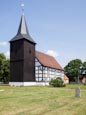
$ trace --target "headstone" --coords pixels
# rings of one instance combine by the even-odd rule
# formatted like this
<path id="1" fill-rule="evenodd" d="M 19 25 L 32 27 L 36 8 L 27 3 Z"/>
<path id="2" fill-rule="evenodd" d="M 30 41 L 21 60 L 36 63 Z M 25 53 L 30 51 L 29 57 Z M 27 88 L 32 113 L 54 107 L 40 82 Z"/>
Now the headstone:
<path id="1" fill-rule="evenodd" d="M 76 88 L 75 91 L 75 96 L 77 97 L 81 97 L 81 92 L 80 88 Z"/>

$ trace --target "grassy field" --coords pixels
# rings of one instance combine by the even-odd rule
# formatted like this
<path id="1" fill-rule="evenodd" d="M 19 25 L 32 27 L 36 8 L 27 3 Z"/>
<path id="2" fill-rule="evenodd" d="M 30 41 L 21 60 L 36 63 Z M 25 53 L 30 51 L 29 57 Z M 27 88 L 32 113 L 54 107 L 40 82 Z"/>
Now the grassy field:
<path id="1" fill-rule="evenodd" d="M 82 85 L 69 85 L 64 88 L 60 88 L 46 87 L 37 86 L 31 87 L 16 87 L 4 86 L 0 86 L 0 115 L 86 115 L 86 86 Z M 75 97 L 75 89 L 76 87 L 80 87 L 81 89 L 81 98 L 79 98 Z"/>

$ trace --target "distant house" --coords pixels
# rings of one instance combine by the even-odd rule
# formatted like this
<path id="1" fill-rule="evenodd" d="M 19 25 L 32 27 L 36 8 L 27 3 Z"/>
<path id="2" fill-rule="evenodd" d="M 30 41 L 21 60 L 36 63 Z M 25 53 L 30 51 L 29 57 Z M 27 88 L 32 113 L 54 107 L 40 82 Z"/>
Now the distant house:
<path id="1" fill-rule="evenodd" d="M 80 76 L 80 80 L 82 83 L 86 83 L 86 71 L 85 69 L 82 73 L 81 78 Z"/>
<path id="2" fill-rule="evenodd" d="M 65 74 L 64 76 L 64 83 L 67 84 L 69 83 L 69 79 Z"/>
<path id="3" fill-rule="evenodd" d="M 54 58 L 54 57 L 48 55 L 41 52 L 36 51 L 35 67 L 35 76 L 36 82 L 48 82 L 52 79 L 56 78 L 57 77 L 61 77 L 64 81 L 64 70 L 60 65 Z"/>

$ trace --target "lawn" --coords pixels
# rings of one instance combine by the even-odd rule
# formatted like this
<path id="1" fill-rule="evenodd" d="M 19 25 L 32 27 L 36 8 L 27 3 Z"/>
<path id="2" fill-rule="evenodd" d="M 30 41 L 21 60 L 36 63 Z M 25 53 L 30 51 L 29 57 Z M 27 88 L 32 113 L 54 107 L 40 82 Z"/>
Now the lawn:
<path id="1" fill-rule="evenodd" d="M 39 86 L 27 87 L 16 87 L 4 86 L 0 86 L 0 115 L 86 115 L 86 86 L 82 85 L 69 85 L 64 88 L 60 88 L 46 87 Z M 79 98 L 75 97 L 75 89 L 76 87 L 80 87 L 81 89 L 81 98 Z"/>

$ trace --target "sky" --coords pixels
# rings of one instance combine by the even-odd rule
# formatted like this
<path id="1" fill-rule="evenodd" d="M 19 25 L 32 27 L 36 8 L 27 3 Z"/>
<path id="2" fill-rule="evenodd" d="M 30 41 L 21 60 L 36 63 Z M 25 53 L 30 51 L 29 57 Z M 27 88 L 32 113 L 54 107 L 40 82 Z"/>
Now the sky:
<path id="1" fill-rule="evenodd" d="M 64 67 L 68 64 L 68 62 L 74 59 L 81 59 L 83 62 L 86 61 L 86 53 L 85 55 L 86 47 L 86 0 L 23 0 L 25 4 L 24 11 L 25 16 L 29 32 L 31 36 L 35 41 L 37 43 L 36 48 L 36 50 L 46 53 L 55 57 L 58 62 Z M 1 4 L 0 2 L 0 53 L 4 53 L 9 59 L 9 49 L 10 45 L 9 42 L 16 34 L 18 30 L 19 25 L 22 13 L 21 8 L 21 2 L 22 0 L 0 0 Z"/>

